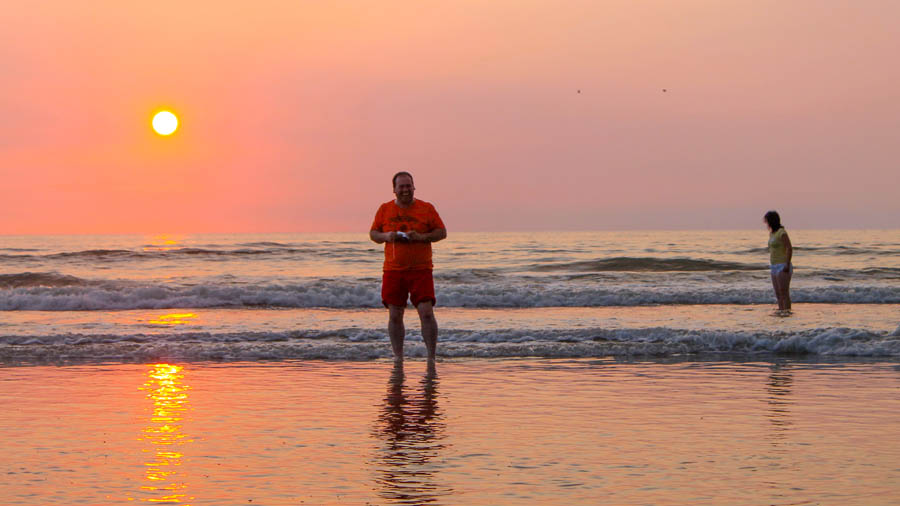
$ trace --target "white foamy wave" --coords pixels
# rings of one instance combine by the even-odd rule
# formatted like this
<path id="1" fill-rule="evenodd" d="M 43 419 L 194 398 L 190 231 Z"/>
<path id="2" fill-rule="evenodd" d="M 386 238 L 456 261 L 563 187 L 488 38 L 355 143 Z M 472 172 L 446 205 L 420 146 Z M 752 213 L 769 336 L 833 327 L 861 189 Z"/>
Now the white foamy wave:
<path id="1" fill-rule="evenodd" d="M 219 285 L 212 284 L 187 287 L 174 287 L 154 285 L 120 284 L 110 282 L 95 286 L 21 288 L 0 291 L 0 310 L 32 310 L 55 311 L 144 309 L 233 307 L 294 307 L 298 308 L 319 307 L 341 308 L 374 307 L 380 303 L 380 286 L 376 283 L 359 284 L 334 282 L 314 282 L 292 285 L 267 285 L 263 286 Z"/>
<path id="2" fill-rule="evenodd" d="M 771 287 L 747 288 L 746 284 L 727 285 L 702 283 L 691 286 L 661 286 L 650 284 L 641 286 L 583 285 L 557 283 L 549 284 L 533 283 L 529 285 L 489 285 L 440 287 L 438 294 L 439 303 L 446 306 L 459 307 L 563 307 L 629 306 L 669 304 L 765 304 L 775 302 Z M 846 303 L 863 304 L 900 303 L 900 287 L 880 285 L 858 285 L 836 285 L 793 289 L 791 293 L 793 302 L 806 303 Z"/>
<path id="3" fill-rule="evenodd" d="M 295 284 L 239 285 L 210 284 L 182 287 L 128 283 L 105 282 L 66 286 L 19 287 L 0 291 L 0 310 L 38 310 L 53 311 L 241 307 L 330 308 L 372 308 L 381 306 L 380 283 L 375 280 L 319 280 Z M 773 294 L 769 287 L 751 288 L 730 285 L 662 286 L 650 285 L 621 287 L 598 284 L 587 285 L 553 283 L 509 284 L 488 284 L 437 286 L 438 305 L 446 307 L 496 308 L 630 306 L 668 304 L 764 304 L 773 302 Z M 791 290 L 794 303 L 846 303 L 863 304 L 900 303 L 900 287 L 879 285 L 834 285 Z"/>
<path id="4" fill-rule="evenodd" d="M 666 328 L 629 329 L 594 329 L 543 330 L 511 329 L 494 331 L 442 330 L 438 355 L 447 358 L 490 358 L 513 357 L 574 358 L 614 357 L 630 358 L 651 357 L 681 357 L 715 355 L 807 355 L 829 357 L 900 357 L 900 338 L 892 334 L 849 328 L 812 329 L 794 333 L 772 332 L 695 331 Z M 234 333 L 217 334 L 197 332 L 162 334 L 105 335 L 71 334 L 39 336 L 0 336 L 0 362 L 133 361 L 171 360 L 194 361 L 220 360 L 225 361 L 315 359 L 358 361 L 389 358 L 392 353 L 384 330 L 349 328 L 333 331 L 309 331 Z M 420 334 L 411 331 L 407 338 L 407 354 L 414 357 L 425 357 Z"/>

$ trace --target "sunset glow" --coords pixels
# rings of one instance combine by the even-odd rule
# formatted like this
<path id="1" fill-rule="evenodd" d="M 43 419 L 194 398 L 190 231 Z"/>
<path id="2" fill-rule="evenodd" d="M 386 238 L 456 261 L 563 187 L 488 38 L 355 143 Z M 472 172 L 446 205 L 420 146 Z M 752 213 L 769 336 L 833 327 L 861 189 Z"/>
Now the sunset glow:
<path id="1" fill-rule="evenodd" d="M 377 204 L 392 198 L 389 182 L 394 171 L 409 170 L 415 175 L 417 197 L 436 204 L 451 231 L 678 229 L 756 229 L 765 210 L 778 208 L 794 228 L 891 228 L 897 225 L 900 143 L 894 142 L 900 107 L 900 66 L 892 65 L 900 39 L 893 20 L 900 18 L 900 2 L 881 0 L 842 3 L 669 0 L 559 3 L 529 0 L 424 4 L 413 0 L 386 0 L 373 6 L 325 2 L 265 2 L 248 11 L 244 3 L 230 0 L 170 4 L 101 1 L 88 12 L 62 0 L 11 3 L 4 8 L 4 78 L 0 80 L 0 104 L 0 174 L 0 234 L 208 232 L 365 232 Z M 164 124 L 151 129 L 152 114 L 168 109 Z"/>

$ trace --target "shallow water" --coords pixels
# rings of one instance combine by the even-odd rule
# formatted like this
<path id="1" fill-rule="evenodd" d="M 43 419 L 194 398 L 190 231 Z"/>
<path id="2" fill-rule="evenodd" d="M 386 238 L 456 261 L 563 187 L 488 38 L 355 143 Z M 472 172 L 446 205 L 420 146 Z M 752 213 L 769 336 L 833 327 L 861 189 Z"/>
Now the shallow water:
<path id="1" fill-rule="evenodd" d="M 894 361 L 734 361 L 492 360 L 441 361 L 431 375 L 423 362 L 409 361 L 401 372 L 388 362 L 322 362 L 121 364 L 0 368 L 0 403 L 7 408 L 0 420 L 5 449 L 0 458 L 0 495 L 6 504 L 112 504 L 132 501 L 178 504 L 605 504 L 888 504 L 900 501 L 900 445 L 896 421 L 900 411 L 900 369 Z"/>

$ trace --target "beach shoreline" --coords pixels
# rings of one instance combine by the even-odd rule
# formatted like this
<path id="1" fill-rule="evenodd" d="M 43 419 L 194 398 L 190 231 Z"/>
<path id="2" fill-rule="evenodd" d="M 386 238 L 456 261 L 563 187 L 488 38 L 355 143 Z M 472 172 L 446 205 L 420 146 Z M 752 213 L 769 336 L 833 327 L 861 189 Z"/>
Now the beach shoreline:
<path id="1" fill-rule="evenodd" d="M 737 359 L 744 357 L 900 357 L 900 342 L 896 317 L 900 304 L 801 304 L 790 317 L 775 317 L 771 305 L 697 305 L 575 308 L 437 308 L 437 315 L 441 328 L 438 355 L 446 359 L 524 357 L 552 358 L 731 357 Z M 0 364 L 104 362 L 203 361 L 232 362 L 244 361 L 315 360 L 371 361 L 391 357 L 383 309 L 203 309 L 179 308 L 162 310 L 10 312 L 0 330 Z M 425 356 L 416 319 L 408 323 L 407 355 L 412 359 Z"/>

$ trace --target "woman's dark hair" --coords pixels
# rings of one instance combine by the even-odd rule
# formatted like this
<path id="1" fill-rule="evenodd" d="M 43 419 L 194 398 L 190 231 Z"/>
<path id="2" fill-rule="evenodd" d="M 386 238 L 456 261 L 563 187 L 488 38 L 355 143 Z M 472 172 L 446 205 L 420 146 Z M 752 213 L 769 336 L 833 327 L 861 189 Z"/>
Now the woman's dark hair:
<path id="1" fill-rule="evenodd" d="M 776 232 L 780 228 L 782 228 L 782 226 L 779 214 L 775 210 L 770 210 L 764 215 L 764 219 L 767 223 L 772 232 Z"/>

